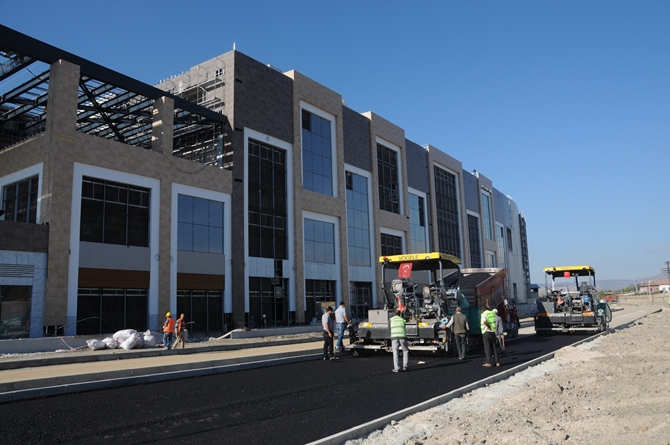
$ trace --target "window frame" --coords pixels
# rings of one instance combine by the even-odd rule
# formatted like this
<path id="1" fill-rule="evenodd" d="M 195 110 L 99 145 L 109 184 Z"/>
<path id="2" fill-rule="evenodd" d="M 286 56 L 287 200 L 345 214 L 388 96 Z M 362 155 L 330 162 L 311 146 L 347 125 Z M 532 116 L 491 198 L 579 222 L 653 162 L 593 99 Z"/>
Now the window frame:
<path id="1" fill-rule="evenodd" d="M 373 263 L 373 253 L 374 245 L 372 239 L 371 185 L 371 177 L 361 171 L 347 168 L 345 171 L 345 191 L 347 219 L 347 253 L 349 266 L 364 267 L 372 267 Z M 354 175 L 365 180 L 365 195 L 358 190 L 353 190 L 353 177 Z M 359 218 L 364 215 L 366 219 L 366 224 L 359 224 Z M 350 177 L 352 180 L 352 188 L 350 188 Z M 364 245 L 359 245 L 359 240 Z"/>
<path id="2" fill-rule="evenodd" d="M 24 181 L 37 176 L 37 184 L 35 210 L 35 224 L 41 224 L 41 207 L 43 183 L 43 163 L 40 163 L 0 178 L 0 209 L 6 210 L 4 206 L 5 194 L 4 188 Z M 7 213 L 0 219 L 10 220 Z M 31 218 L 31 223 L 33 223 Z"/>
<path id="3" fill-rule="evenodd" d="M 483 229 L 483 234 L 485 239 L 490 240 L 494 240 L 494 233 L 492 219 L 493 211 L 492 213 L 491 201 L 492 203 L 491 195 L 488 191 L 480 190 L 481 201 L 481 205 L 482 211 L 481 210 Z"/>
<path id="4" fill-rule="evenodd" d="M 380 138 L 376 138 L 377 183 L 379 199 L 379 208 L 386 211 L 397 214 L 403 214 L 404 209 L 403 200 L 402 163 L 401 148 L 387 141 Z M 395 166 L 385 160 L 386 154 L 391 152 L 395 153 Z M 390 177 L 395 173 L 394 177 Z"/>
<path id="5" fill-rule="evenodd" d="M 433 167 L 433 177 L 434 197 L 436 212 L 435 218 L 437 225 L 437 232 L 438 238 L 437 242 L 439 251 L 445 253 L 461 258 L 462 253 L 460 197 L 459 184 L 459 175 L 440 164 L 434 162 Z M 449 188 L 453 185 L 453 189 Z"/>
<path id="6" fill-rule="evenodd" d="M 410 249 L 409 253 L 423 253 L 429 251 L 428 209 L 428 205 L 427 194 L 409 187 L 408 192 L 408 202 L 410 229 L 409 235 L 410 237 Z M 416 197 L 419 204 L 419 209 L 413 209 L 413 197 Z M 415 233 L 419 232 L 423 235 L 423 239 L 415 238 Z M 415 213 L 418 213 L 419 218 L 418 225 L 415 220 Z M 418 243 L 424 244 L 419 248 Z"/>
<path id="7" fill-rule="evenodd" d="M 482 250 L 482 245 L 480 221 L 479 215 L 473 212 L 467 211 L 468 234 L 468 238 L 470 250 L 470 267 L 477 268 L 481 268 L 483 263 Z M 470 224 L 471 218 L 475 220 L 474 224 Z M 476 239 L 472 238 L 476 236 Z"/>
<path id="8" fill-rule="evenodd" d="M 337 142 L 336 138 L 337 118 L 336 116 L 309 104 L 301 101 L 300 106 L 300 121 L 301 169 L 301 184 L 304 189 L 323 194 L 327 196 L 338 197 L 337 164 Z M 308 148 L 306 142 L 307 138 L 303 135 L 303 130 L 309 131 L 310 136 L 315 133 L 311 128 L 306 130 L 304 120 L 305 112 L 329 122 L 330 138 L 330 168 L 324 168 L 322 161 L 320 170 L 313 168 L 313 159 L 307 157 L 313 153 L 311 139 Z M 312 176 L 330 179 L 330 193 L 326 193 L 322 190 L 314 190 Z M 323 149 L 319 154 L 321 155 L 319 160 L 323 161 Z M 328 172 L 329 177 L 321 173 Z M 319 140 L 323 143 L 323 139 Z"/>
<path id="9" fill-rule="evenodd" d="M 139 247 L 149 247 L 151 240 L 151 228 L 152 190 L 146 187 L 108 179 L 96 177 L 92 175 L 82 175 L 80 203 L 81 207 L 79 238 L 80 242 L 88 242 Z M 83 232 L 88 228 L 93 227 L 95 214 L 99 215 L 100 227 L 94 232 Z M 138 227 L 141 222 L 140 232 L 136 233 L 133 229 Z M 86 192 L 90 183 L 90 197 Z M 119 242 L 122 236 L 124 242 Z"/>

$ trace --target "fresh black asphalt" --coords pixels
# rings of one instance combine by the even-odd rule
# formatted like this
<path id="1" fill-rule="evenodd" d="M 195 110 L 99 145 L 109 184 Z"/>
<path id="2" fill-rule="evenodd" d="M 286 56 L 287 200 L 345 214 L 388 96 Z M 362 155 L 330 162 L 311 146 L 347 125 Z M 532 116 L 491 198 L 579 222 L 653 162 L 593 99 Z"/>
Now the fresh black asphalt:
<path id="1" fill-rule="evenodd" d="M 464 362 L 452 357 L 410 354 L 410 370 L 392 374 L 392 357 L 387 353 L 359 356 L 347 355 L 336 361 L 311 361 L 216 375 L 43 398 L 3 404 L 0 430 L 5 443 L 25 444 L 84 443 L 136 444 L 153 443 L 216 444 L 305 444 L 416 404 L 556 350 L 586 337 L 586 335 L 555 335 L 544 337 L 530 335 L 509 343 L 500 368 L 484 368 L 482 348 L 475 348 Z M 417 365 L 419 359 L 426 363 Z"/>

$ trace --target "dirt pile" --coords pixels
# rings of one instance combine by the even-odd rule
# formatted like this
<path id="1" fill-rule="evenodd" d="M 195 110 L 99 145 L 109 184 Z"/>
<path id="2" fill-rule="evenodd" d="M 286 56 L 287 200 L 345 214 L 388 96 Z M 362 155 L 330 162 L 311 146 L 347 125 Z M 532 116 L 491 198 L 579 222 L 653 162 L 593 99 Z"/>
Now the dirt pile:
<path id="1" fill-rule="evenodd" d="M 541 444 L 670 444 L 670 309 L 641 318 L 631 326 L 577 347 L 568 347 L 557 351 L 555 358 L 517 374 L 511 378 L 474 391 L 445 404 L 411 416 L 363 438 L 346 442 L 351 445 L 411 444 L 420 445 L 508 444 L 512 445 Z"/>

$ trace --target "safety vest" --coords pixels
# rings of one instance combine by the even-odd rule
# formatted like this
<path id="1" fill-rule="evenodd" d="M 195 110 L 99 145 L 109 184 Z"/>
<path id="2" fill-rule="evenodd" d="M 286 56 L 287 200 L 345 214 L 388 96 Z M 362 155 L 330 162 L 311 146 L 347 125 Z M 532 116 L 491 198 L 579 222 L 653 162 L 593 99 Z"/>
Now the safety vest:
<path id="1" fill-rule="evenodd" d="M 164 324 L 163 331 L 169 333 L 174 333 L 175 327 L 175 320 L 170 317 L 169 316 Z"/>
<path id="2" fill-rule="evenodd" d="M 492 332 L 495 333 L 496 331 L 496 314 L 492 311 L 486 311 L 482 313 L 480 324 L 482 335 L 488 330 L 483 321 L 487 320 Z"/>
<path id="3" fill-rule="evenodd" d="M 176 332 L 183 332 L 184 330 L 184 325 L 185 323 L 180 319 L 178 319 L 177 322 L 177 327 Z"/>
<path id="4" fill-rule="evenodd" d="M 406 322 L 402 317 L 396 315 L 390 319 L 390 326 L 391 338 L 406 338 L 406 332 L 405 328 Z"/>

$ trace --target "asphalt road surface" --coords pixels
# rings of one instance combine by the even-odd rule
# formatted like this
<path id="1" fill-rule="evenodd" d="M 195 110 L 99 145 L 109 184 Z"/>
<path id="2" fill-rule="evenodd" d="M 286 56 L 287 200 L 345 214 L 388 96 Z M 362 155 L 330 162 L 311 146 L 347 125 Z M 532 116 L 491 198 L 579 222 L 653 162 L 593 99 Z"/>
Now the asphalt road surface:
<path id="1" fill-rule="evenodd" d="M 419 403 L 583 339 L 585 334 L 541 336 L 527 335 L 508 343 L 500 368 L 483 368 L 483 349 L 475 348 L 464 362 L 452 357 L 410 354 L 410 370 L 392 374 L 392 357 L 389 353 L 360 356 L 346 356 L 337 361 L 312 361 L 217 375 L 80 393 L 2 404 L 0 431 L 4 443 L 23 444 L 85 443 L 136 444 L 154 443 L 213 444 L 305 444 Z M 419 359 L 426 363 L 417 365 Z"/>

